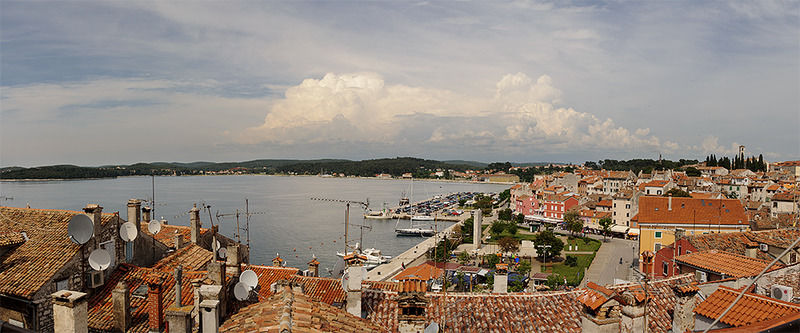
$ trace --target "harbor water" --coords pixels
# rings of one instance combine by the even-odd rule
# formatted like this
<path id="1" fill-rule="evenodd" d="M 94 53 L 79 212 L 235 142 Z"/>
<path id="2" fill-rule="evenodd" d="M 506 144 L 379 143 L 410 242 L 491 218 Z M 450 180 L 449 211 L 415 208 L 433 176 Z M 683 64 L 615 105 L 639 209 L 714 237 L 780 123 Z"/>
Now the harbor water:
<path id="1" fill-rule="evenodd" d="M 195 202 L 201 209 L 204 204 L 211 207 L 201 212 L 202 227 L 210 227 L 209 214 L 220 227 L 220 232 L 233 239 L 236 228 L 236 219 L 233 215 L 238 207 L 242 214 L 239 219 L 242 243 L 246 243 L 245 219 L 244 215 L 245 199 L 249 200 L 250 222 L 251 263 L 268 265 L 277 254 L 287 261 L 288 266 L 304 268 L 314 254 L 321 263 L 320 275 L 327 276 L 325 268 L 332 268 L 336 260 L 336 251 L 344 250 L 344 232 L 345 203 L 311 200 L 312 197 L 342 200 L 363 201 L 369 200 L 371 209 L 380 210 L 386 202 L 387 207 L 395 207 L 403 194 L 411 195 L 410 180 L 350 178 L 332 178 L 292 176 L 232 175 L 228 176 L 128 177 L 109 179 L 36 181 L 0 181 L 0 195 L 14 199 L 4 199 L 0 205 L 37 208 L 79 210 L 89 203 L 98 203 L 104 207 L 104 212 L 118 212 L 126 219 L 126 204 L 129 198 L 148 199 L 152 197 L 151 181 L 155 183 L 155 217 L 166 219 L 170 224 L 189 225 L 188 211 Z M 395 220 L 363 220 L 363 209 L 358 205 L 350 205 L 350 239 L 358 241 L 361 231 L 360 224 L 372 227 L 363 229 L 363 248 L 376 247 L 386 255 L 395 256 L 419 243 L 421 238 L 395 236 Z M 413 201 L 420 201 L 434 196 L 457 192 L 500 192 L 510 186 L 497 184 L 446 182 L 415 180 L 413 184 Z M 440 222 L 440 230 L 453 223 Z M 409 220 L 400 220 L 401 227 Z"/>

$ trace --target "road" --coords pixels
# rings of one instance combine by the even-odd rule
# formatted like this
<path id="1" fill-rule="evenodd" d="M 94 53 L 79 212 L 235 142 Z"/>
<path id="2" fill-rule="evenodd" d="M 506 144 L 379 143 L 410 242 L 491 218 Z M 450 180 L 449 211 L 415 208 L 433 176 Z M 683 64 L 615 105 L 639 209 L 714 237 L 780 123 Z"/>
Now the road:
<path id="1" fill-rule="evenodd" d="M 604 242 L 598 251 L 581 284 L 583 286 L 590 281 L 601 285 L 614 284 L 614 278 L 631 281 L 631 265 L 635 251 L 638 246 L 638 242 L 636 241 L 614 238 L 608 238 L 608 242 Z M 599 235 L 587 235 L 588 237 L 602 241 L 603 237 Z M 556 233 L 568 234 L 568 232 L 561 230 L 557 230 Z M 622 258 L 622 264 L 620 264 L 620 258 Z"/>

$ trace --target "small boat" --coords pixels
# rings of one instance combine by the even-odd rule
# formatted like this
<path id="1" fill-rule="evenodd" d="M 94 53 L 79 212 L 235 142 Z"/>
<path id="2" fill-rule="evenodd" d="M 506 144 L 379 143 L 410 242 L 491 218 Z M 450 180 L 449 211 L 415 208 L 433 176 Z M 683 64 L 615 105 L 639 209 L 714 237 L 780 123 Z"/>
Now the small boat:
<path id="1" fill-rule="evenodd" d="M 384 207 L 382 210 L 378 211 L 370 211 L 365 214 L 364 213 L 364 218 L 369 219 L 379 219 L 377 220 L 391 219 L 392 215 L 390 211 L 386 206 L 384 203 Z"/>
<path id="2" fill-rule="evenodd" d="M 424 237 L 428 237 L 433 236 L 436 232 L 432 229 L 428 228 L 412 227 L 406 228 L 399 228 L 395 229 L 397 236 L 405 236 Z"/>
<path id="3" fill-rule="evenodd" d="M 429 221 L 433 221 L 436 219 L 432 216 L 426 215 L 413 215 L 411 218 L 412 221 L 426 221 L 431 222 Z"/>
<path id="4" fill-rule="evenodd" d="M 357 249 L 355 250 L 367 258 L 363 265 L 368 270 L 378 266 L 378 265 L 389 262 L 392 256 L 386 256 L 382 255 L 380 249 L 371 248 L 360 250 L 356 244 Z M 346 253 L 337 252 L 338 257 L 344 257 Z"/>

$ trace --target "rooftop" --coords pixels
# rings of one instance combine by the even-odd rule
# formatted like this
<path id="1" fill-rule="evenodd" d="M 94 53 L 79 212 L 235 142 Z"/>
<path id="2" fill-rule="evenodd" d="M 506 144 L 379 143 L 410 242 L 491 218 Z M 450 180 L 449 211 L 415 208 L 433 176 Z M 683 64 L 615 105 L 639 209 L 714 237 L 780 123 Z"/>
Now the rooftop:
<path id="1" fill-rule="evenodd" d="M 800 305 L 781 301 L 764 296 L 746 292 L 744 295 L 725 316 L 720 319 L 720 322 L 736 327 L 778 318 L 793 314 L 800 313 Z M 740 291 L 724 286 L 720 286 L 715 292 L 710 295 L 694 309 L 694 312 L 705 317 L 716 319 L 735 299 Z"/>
<path id="2" fill-rule="evenodd" d="M 756 276 L 770 263 L 770 261 L 748 257 L 719 250 L 708 250 L 677 256 L 675 259 L 676 262 L 687 264 L 698 268 L 736 278 Z M 783 267 L 784 266 L 776 263 L 775 268 Z"/>
<path id="3" fill-rule="evenodd" d="M 667 197 L 644 196 L 639 199 L 638 223 L 643 224 L 649 223 L 698 224 L 712 224 L 749 226 L 741 201 L 734 199 L 719 199 L 711 200 L 680 197 Z M 669 203 L 670 198 L 672 202 L 670 210 Z"/>

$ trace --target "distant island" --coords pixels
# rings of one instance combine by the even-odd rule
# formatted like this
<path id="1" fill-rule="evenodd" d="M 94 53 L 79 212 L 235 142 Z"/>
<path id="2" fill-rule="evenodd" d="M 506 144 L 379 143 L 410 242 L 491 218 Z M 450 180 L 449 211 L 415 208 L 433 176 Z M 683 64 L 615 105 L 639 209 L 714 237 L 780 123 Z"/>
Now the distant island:
<path id="1" fill-rule="evenodd" d="M 408 157 L 397 157 L 356 161 L 341 159 L 296 160 L 288 159 L 262 159 L 240 162 L 194 162 L 188 163 L 170 162 L 139 163 L 128 165 L 110 165 L 93 167 L 70 165 L 55 165 L 26 168 L 22 167 L 8 167 L 0 168 L 0 179 L 9 180 L 40 179 L 71 179 L 110 178 L 127 176 L 158 175 L 176 176 L 191 175 L 262 174 L 295 175 L 316 175 L 346 177 L 416 178 L 467 179 L 481 180 L 480 175 L 497 174 L 506 174 L 519 176 L 516 181 L 530 181 L 535 174 L 546 174 L 563 171 L 570 172 L 579 167 L 596 168 L 601 166 L 607 169 L 632 171 L 674 168 L 698 162 L 694 160 L 681 160 L 677 162 L 642 159 L 636 159 L 628 161 L 606 160 L 599 163 L 587 162 L 583 165 L 544 162 L 534 163 L 520 163 L 502 162 L 488 163 L 459 160 L 439 161 Z"/>

